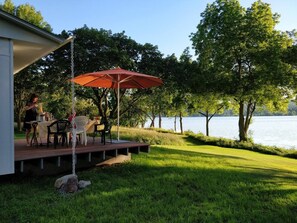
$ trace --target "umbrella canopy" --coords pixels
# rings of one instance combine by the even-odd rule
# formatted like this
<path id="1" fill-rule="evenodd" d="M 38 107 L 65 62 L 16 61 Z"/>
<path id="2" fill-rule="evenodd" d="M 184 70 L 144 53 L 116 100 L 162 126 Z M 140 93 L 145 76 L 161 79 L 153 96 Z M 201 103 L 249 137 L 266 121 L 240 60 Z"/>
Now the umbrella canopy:
<path id="1" fill-rule="evenodd" d="M 118 88 L 118 84 L 121 86 L 119 87 L 124 89 L 131 88 L 138 88 L 143 89 L 162 85 L 163 83 L 161 79 L 154 76 L 139 73 L 122 69 L 120 68 L 117 68 L 109 70 L 83 74 L 76 77 L 72 79 L 72 81 L 83 86 L 93 87 L 114 88 L 114 89 Z"/>
<path id="2" fill-rule="evenodd" d="M 120 88 L 126 89 L 131 88 L 136 88 L 141 89 L 153 87 L 162 85 L 163 81 L 159 78 L 154 76 L 149 75 L 135 72 L 126 70 L 119 68 L 84 74 L 74 77 L 71 81 L 80 85 L 90 87 L 95 87 L 110 88 L 117 89 L 118 99 L 118 110 L 117 119 L 117 129 L 118 141 L 119 139 L 119 92 Z"/>

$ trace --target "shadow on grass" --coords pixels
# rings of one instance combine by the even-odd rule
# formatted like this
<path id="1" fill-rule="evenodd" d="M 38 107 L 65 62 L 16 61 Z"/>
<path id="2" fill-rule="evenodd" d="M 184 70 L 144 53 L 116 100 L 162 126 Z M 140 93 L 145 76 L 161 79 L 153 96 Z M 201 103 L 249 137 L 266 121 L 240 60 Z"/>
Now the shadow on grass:
<path id="1" fill-rule="evenodd" d="M 176 149 L 172 149 L 164 147 L 155 146 L 151 149 L 153 150 L 156 149 L 161 153 L 174 155 L 181 156 L 187 156 L 192 157 L 196 156 L 212 158 L 221 158 L 228 159 L 226 158 L 241 160 L 248 160 L 245 158 L 236 156 L 226 155 L 222 155 L 206 153 L 201 152 L 197 151 L 188 151 Z M 204 144 L 200 146 L 205 146 L 205 144 Z M 163 159 L 164 159 L 164 157 L 160 158 Z M 198 145 L 197 147 L 199 147 Z"/>
<path id="2" fill-rule="evenodd" d="M 296 212 L 297 202 L 297 192 L 296 187 L 284 187 L 280 185 L 291 183 L 291 179 L 297 180 L 296 175 L 292 178 L 292 174 L 288 179 L 283 175 L 281 179 L 277 175 L 288 172 L 275 169 L 269 169 L 249 167 L 244 171 L 244 165 L 239 168 L 215 168 L 215 165 L 200 167 L 183 166 L 175 165 L 176 157 L 182 156 L 185 162 L 198 155 L 200 161 L 211 159 L 217 160 L 224 159 L 235 159 L 239 157 L 217 155 L 179 150 L 171 150 L 163 148 L 154 147 L 151 153 L 137 156 L 131 163 L 102 168 L 95 168 L 77 173 L 81 179 L 90 180 L 93 184 L 81 192 L 65 198 L 54 191 L 53 184 L 56 177 L 49 177 L 37 179 L 22 179 L 20 185 L 16 182 L 0 186 L 0 196 L 5 198 L 5 202 L 0 203 L 0 214 L 4 220 L 19 222 L 53 222 L 58 219 L 62 222 L 66 222 L 70 219 L 75 222 L 297 222 Z M 165 161 L 170 158 L 170 163 Z"/>
<path id="3" fill-rule="evenodd" d="M 189 145 L 205 145 L 205 143 L 202 143 L 204 142 L 198 140 L 193 137 L 189 137 L 187 136 L 185 137 L 184 138 L 185 142 Z"/>
<path id="4" fill-rule="evenodd" d="M 157 153 L 163 153 L 164 155 L 163 157 L 157 156 L 154 156 L 154 153 L 149 155 L 154 157 L 152 158 L 161 160 L 166 158 L 165 154 L 174 155 L 176 155 L 178 161 L 178 156 L 183 157 L 183 159 L 185 159 L 197 156 L 206 158 L 221 159 L 229 160 L 228 165 L 231 167 L 237 168 L 241 168 L 255 172 L 267 174 L 276 175 L 280 176 L 281 174 L 297 180 L 297 173 L 294 171 L 284 170 L 279 168 L 273 167 L 275 168 L 249 166 L 247 165 L 241 165 L 235 164 L 231 161 L 234 160 L 245 160 L 249 160 L 249 159 L 241 157 L 228 155 L 217 154 L 213 154 L 205 152 L 205 153 L 197 151 L 188 151 L 176 149 L 172 149 L 164 147 L 155 146 L 152 148 L 152 152 L 155 148 L 157 151 Z M 205 144 L 204 144 L 200 146 L 205 146 Z M 174 159 L 171 156 L 170 159 Z M 237 163 L 239 162 L 234 162 Z"/>
<path id="5" fill-rule="evenodd" d="M 293 222 L 297 220 L 294 210 L 297 204 L 296 193 L 297 189 L 283 189 L 274 183 L 280 181 L 273 175 L 264 173 L 264 170 L 250 172 L 243 172 L 235 169 L 231 170 L 203 168 L 204 169 L 196 169 L 185 167 L 179 167 L 169 166 L 157 167 L 138 164 L 129 164 L 119 167 L 114 167 L 103 170 L 93 170 L 101 176 L 100 179 L 93 179 L 95 184 L 101 184 L 94 189 L 99 191 L 98 196 L 114 206 L 131 213 L 138 218 L 150 219 L 153 222 Z M 122 205 L 117 203 L 121 201 L 125 201 Z M 117 179 L 110 183 L 109 179 Z"/>

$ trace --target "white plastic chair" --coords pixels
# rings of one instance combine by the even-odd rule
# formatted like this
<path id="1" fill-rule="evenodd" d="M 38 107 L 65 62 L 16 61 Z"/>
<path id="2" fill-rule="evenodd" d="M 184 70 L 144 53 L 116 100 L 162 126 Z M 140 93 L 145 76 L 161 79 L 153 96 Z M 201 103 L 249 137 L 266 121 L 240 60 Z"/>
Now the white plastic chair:
<path id="1" fill-rule="evenodd" d="M 84 116 L 76 116 L 74 120 L 75 122 L 75 127 L 74 131 L 76 132 L 76 135 L 80 135 L 81 143 L 82 144 L 87 145 L 87 129 L 86 129 L 88 122 L 88 117 Z"/>

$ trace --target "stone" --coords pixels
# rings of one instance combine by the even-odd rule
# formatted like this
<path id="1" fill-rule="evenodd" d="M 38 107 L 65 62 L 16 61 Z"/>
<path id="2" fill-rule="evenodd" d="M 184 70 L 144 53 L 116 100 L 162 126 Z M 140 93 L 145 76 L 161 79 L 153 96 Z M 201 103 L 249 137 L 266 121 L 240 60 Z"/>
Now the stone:
<path id="1" fill-rule="evenodd" d="M 129 155 L 119 155 L 116 157 L 111 158 L 102 162 L 99 163 L 95 166 L 110 166 L 116 164 L 118 164 L 126 162 L 131 161 L 131 153 L 127 154 Z"/>
<path id="2" fill-rule="evenodd" d="M 81 189 L 82 189 L 92 184 L 91 183 L 90 181 L 80 180 L 78 183 L 78 188 Z"/>
<path id="3" fill-rule="evenodd" d="M 69 178 L 76 178 L 77 181 L 77 175 L 69 174 L 70 175 L 66 175 L 57 179 L 55 182 L 54 186 L 56 187 L 54 188 L 59 188 L 57 189 L 61 188 L 61 186 L 66 184 Z"/>
<path id="4" fill-rule="evenodd" d="M 71 176 L 73 177 L 68 178 L 67 182 L 64 185 L 63 189 L 65 193 L 73 193 L 77 191 L 78 189 L 78 180 L 76 176 Z"/>

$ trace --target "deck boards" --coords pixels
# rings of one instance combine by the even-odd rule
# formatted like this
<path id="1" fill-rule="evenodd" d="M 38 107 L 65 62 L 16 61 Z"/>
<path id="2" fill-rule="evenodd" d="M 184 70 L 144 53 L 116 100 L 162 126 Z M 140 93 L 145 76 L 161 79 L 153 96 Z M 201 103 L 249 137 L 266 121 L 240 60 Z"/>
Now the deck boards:
<path id="1" fill-rule="evenodd" d="M 59 145 L 56 149 L 52 146 L 48 147 L 46 145 L 35 147 L 27 147 L 25 140 L 15 140 L 15 173 L 23 173 L 27 172 L 36 173 L 46 173 L 50 169 L 51 174 L 57 173 L 68 170 L 71 166 L 72 150 L 71 146 L 68 147 Z M 111 157 L 115 157 L 121 154 L 126 155 L 133 153 L 137 154 L 141 152 L 149 152 L 150 148 L 149 144 L 143 143 L 122 141 L 118 142 L 108 143 L 108 142 L 104 145 L 98 141 L 93 142 L 91 138 L 90 138 L 87 146 L 81 145 L 76 146 L 75 150 L 77 166 L 80 167 L 91 167 Z"/>

